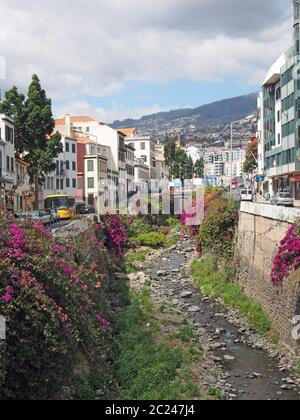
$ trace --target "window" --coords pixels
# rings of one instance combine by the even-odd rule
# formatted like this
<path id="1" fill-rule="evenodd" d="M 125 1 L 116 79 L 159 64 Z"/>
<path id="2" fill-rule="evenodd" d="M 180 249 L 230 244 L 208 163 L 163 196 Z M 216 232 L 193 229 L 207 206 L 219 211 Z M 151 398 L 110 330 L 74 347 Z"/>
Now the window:
<path id="1" fill-rule="evenodd" d="M 146 148 L 145 142 L 142 142 L 141 145 L 141 150 L 145 150 Z"/>
<path id="2" fill-rule="evenodd" d="M 282 128 L 282 137 L 286 137 L 290 135 L 295 133 L 295 120 L 293 120 L 289 122 L 288 123 L 283 125 Z"/>
<path id="3" fill-rule="evenodd" d="M 143 162 L 147 163 L 147 156 L 144 155 L 140 157 L 145 161 Z"/>
<path id="4" fill-rule="evenodd" d="M 72 144 L 72 153 L 75 154 L 76 154 L 76 145 L 74 144 Z"/>
<path id="5" fill-rule="evenodd" d="M 13 143 L 14 141 L 14 134 L 13 129 L 7 126 L 5 126 L 5 140 L 8 142 Z"/>
<path id="6" fill-rule="evenodd" d="M 94 170 L 94 161 L 92 160 L 88 160 L 87 164 L 87 168 L 88 172 L 93 172 Z"/>
<path id="7" fill-rule="evenodd" d="M 66 152 L 69 152 L 70 150 L 70 145 L 67 141 L 66 143 Z"/>
<path id="8" fill-rule="evenodd" d="M 75 171 L 76 171 L 76 163 L 74 160 L 72 163 L 72 170 Z"/>
<path id="9" fill-rule="evenodd" d="M 281 79 L 281 81 L 282 87 L 289 83 L 289 82 L 293 80 L 293 67 L 292 67 L 286 71 L 286 72 L 282 74 Z"/>
<path id="10" fill-rule="evenodd" d="M 88 178 L 87 181 L 88 185 L 88 189 L 93 189 L 94 187 L 94 178 Z"/>
<path id="11" fill-rule="evenodd" d="M 7 155 L 6 160 L 6 170 L 8 174 L 10 171 L 10 159 Z"/>
<path id="12" fill-rule="evenodd" d="M 295 97 L 294 93 L 290 95 L 282 101 L 282 112 L 284 112 L 288 110 L 294 106 L 295 104 Z"/>
<path id="13" fill-rule="evenodd" d="M 56 189 L 59 190 L 60 188 L 60 184 L 59 179 L 56 179 Z"/>
<path id="14" fill-rule="evenodd" d="M 66 161 L 66 170 L 69 170 L 70 168 L 70 162 L 68 161 Z"/>
<path id="15" fill-rule="evenodd" d="M 64 188 L 64 182 L 62 178 L 60 181 L 60 187 L 62 191 Z"/>
<path id="16" fill-rule="evenodd" d="M 70 179 L 68 178 L 66 178 L 66 188 L 70 188 Z"/>
<path id="17" fill-rule="evenodd" d="M 277 122 L 279 123 L 281 118 L 280 113 L 280 111 L 278 111 L 277 114 Z"/>
<path id="18" fill-rule="evenodd" d="M 14 158 L 11 158 L 11 171 L 13 174 L 14 170 Z"/>
<path id="19" fill-rule="evenodd" d="M 72 187 L 75 188 L 76 188 L 77 184 L 77 180 L 75 179 L 73 179 L 72 182 Z"/>

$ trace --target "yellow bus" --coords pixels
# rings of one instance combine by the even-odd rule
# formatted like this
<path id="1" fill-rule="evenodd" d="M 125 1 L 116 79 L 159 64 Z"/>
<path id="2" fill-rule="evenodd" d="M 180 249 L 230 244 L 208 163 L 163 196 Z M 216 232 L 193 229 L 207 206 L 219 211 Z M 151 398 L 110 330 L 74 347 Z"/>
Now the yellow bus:
<path id="1" fill-rule="evenodd" d="M 73 218 L 76 214 L 76 212 L 75 197 L 67 195 L 55 195 L 51 196 L 48 196 L 45 200 L 45 209 L 50 210 L 55 210 L 60 217 L 60 219 L 64 220 Z"/>

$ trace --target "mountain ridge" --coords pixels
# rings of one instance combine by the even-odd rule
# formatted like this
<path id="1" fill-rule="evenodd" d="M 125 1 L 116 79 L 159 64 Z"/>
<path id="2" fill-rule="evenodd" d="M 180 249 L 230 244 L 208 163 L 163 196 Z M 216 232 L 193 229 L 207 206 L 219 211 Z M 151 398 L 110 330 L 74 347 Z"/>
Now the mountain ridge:
<path id="1" fill-rule="evenodd" d="M 111 125 L 115 128 L 125 128 L 123 127 L 142 129 L 147 129 L 147 126 L 153 124 L 162 125 L 178 120 L 185 121 L 188 123 L 194 123 L 199 128 L 206 125 L 222 123 L 226 123 L 235 120 L 242 119 L 256 111 L 257 107 L 257 93 L 250 93 L 252 94 L 243 95 L 210 103 L 194 108 L 181 109 L 161 112 L 144 116 L 138 119 L 133 119 L 117 120 Z"/>

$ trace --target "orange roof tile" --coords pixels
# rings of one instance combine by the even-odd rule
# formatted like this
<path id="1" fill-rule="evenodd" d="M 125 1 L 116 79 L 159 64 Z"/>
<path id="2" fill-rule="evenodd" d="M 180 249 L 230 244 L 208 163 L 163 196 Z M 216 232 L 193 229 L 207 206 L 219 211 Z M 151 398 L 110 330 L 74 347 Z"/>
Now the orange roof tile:
<path id="1" fill-rule="evenodd" d="M 90 138 L 84 137 L 78 137 L 77 139 L 77 143 L 80 144 L 87 144 L 89 143 L 96 144 L 96 141 Z"/>
<path id="2" fill-rule="evenodd" d="M 127 137 L 132 135 L 136 132 L 136 128 L 121 128 L 117 130 L 121 132 L 125 135 L 126 137 L 127 135 Z"/>
<path id="3" fill-rule="evenodd" d="M 92 122 L 99 122 L 100 124 L 104 124 L 103 123 L 94 118 L 86 116 L 71 116 L 71 122 L 74 123 L 78 123 L 83 122 L 81 123 Z M 61 126 L 65 125 L 65 117 L 61 117 L 63 118 L 56 119 L 55 122 L 56 126 Z"/>

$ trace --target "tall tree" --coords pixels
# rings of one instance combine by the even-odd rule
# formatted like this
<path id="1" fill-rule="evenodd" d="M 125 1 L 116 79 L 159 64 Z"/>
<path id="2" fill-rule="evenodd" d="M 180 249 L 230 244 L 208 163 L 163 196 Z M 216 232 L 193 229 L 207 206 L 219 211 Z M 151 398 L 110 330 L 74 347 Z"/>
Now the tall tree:
<path id="1" fill-rule="evenodd" d="M 185 179 L 193 179 L 194 173 L 194 165 L 192 157 L 186 155 L 187 157 L 185 159 Z"/>
<path id="2" fill-rule="evenodd" d="M 23 98 L 18 92 L 16 88 L 14 88 L 6 94 L 4 103 L 2 105 L 1 109 L 6 110 L 7 114 L 11 116 L 17 128 L 18 144 L 19 151 L 23 153 L 22 157 L 28 164 L 28 172 L 30 179 L 35 185 L 35 208 L 38 209 L 39 195 L 39 187 L 45 181 L 45 176 L 55 170 L 55 166 L 54 160 L 62 151 L 61 137 L 59 133 L 54 133 L 55 123 L 52 112 L 51 100 L 47 97 L 45 92 L 41 87 L 39 79 L 37 75 L 33 75 L 31 83 L 28 90 L 27 99 Z"/>
<path id="3" fill-rule="evenodd" d="M 2 103 L 0 103 L 0 112 L 6 115 L 11 118 L 14 122 L 15 130 L 15 145 L 16 153 L 19 157 L 23 152 L 24 154 L 25 146 L 24 141 L 22 135 L 22 131 L 24 133 L 26 117 L 25 112 L 25 96 L 18 92 L 16 85 L 13 88 L 5 93 L 4 99 Z"/>
<path id="4" fill-rule="evenodd" d="M 253 138 L 249 144 L 247 150 L 246 155 L 246 159 L 244 163 L 244 166 L 243 171 L 246 173 L 253 173 L 254 171 L 258 166 L 258 140 L 257 138 Z"/>
<path id="5" fill-rule="evenodd" d="M 204 163 L 203 159 L 198 159 L 195 164 L 194 169 L 194 173 L 196 178 L 204 178 Z"/>
<path id="6" fill-rule="evenodd" d="M 164 148 L 165 158 L 166 163 L 169 168 L 170 173 L 173 177 L 175 168 L 174 169 L 176 154 L 176 143 L 175 141 L 171 141 L 167 143 Z"/>
<path id="7" fill-rule="evenodd" d="M 173 178 L 180 179 L 182 182 L 186 179 L 193 179 L 194 168 L 193 161 L 191 157 L 189 157 L 185 151 L 176 147 L 176 142 L 177 141 L 173 140 L 165 145 L 165 157 L 166 163 L 169 168 L 170 174 Z"/>

